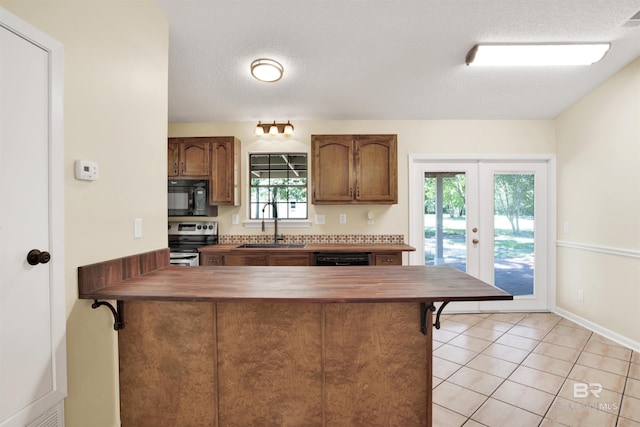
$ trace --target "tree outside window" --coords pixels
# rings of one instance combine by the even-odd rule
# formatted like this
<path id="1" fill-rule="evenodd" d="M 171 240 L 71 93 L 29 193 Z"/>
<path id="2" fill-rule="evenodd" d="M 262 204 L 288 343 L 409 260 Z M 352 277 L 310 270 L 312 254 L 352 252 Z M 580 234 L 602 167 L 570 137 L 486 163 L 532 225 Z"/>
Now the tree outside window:
<path id="1" fill-rule="evenodd" d="M 267 153 L 263 154 L 250 154 L 250 219 L 274 218 L 273 202 L 277 207 L 277 215 L 279 219 L 308 219 L 307 182 L 307 155 L 303 153 Z"/>

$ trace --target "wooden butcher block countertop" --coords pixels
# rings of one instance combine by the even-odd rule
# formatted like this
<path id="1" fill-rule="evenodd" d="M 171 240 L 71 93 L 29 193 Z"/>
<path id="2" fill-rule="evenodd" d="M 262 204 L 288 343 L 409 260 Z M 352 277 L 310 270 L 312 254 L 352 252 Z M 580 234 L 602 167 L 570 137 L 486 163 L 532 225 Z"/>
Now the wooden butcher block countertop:
<path id="1" fill-rule="evenodd" d="M 416 302 L 505 300 L 513 298 L 510 294 L 455 269 L 445 266 L 383 266 L 323 267 L 319 266 L 299 267 L 183 267 L 169 266 L 135 277 L 92 289 L 80 287 L 80 298 L 88 299 L 177 301 L 208 301 L 318 303 L 383 302 Z"/>

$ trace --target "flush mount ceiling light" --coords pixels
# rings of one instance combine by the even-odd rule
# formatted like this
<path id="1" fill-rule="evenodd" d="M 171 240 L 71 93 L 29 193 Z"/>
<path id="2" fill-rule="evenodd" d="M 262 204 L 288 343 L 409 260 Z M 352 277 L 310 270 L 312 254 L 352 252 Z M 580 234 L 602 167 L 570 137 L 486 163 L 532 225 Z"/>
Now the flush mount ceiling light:
<path id="1" fill-rule="evenodd" d="M 602 59 L 610 47 L 610 43 L 595 43 L 591 44 L 508 44 L 500 45 L 496 44 L 476 45 L 467 53 L 466 64 L 470 66 L 557 66 L 590 65 Z"/>
<path id="2" fill-rule="evenodd" d="M 263 58 L 255 60 L 251 64 L 251 73 L 253 77 L 260 81 L 267 82 L 274 82 L 280 80 L 282 77 L 284 69 L 282 65 L 278 62 L 271 59 Z"/>
<path id="3" fill-rule="evenodd" d="M 293 125 L 288 121 L 285 123 L 275 123 L 277 122 L 263 124 L 260 120 L 257 126 L 256 125 L 255 134 L 257 136 L 261 136 L 267 133 L 273 135 L 284 134 L 285 136 L 289 136 L 293 135 L 294 129 Z"/>

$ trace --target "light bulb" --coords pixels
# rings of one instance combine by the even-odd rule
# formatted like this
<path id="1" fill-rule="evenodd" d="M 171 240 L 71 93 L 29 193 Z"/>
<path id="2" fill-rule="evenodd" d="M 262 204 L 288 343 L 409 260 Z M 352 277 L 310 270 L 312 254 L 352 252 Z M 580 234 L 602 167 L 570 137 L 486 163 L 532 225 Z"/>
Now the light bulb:
<path id="1" fill-rule="evenodd" d="M 261 122 L 259 122 L 255 130 L 255 136 L 260 136 L 264 135 L 264 129 L 261 124 Z"/>
<path id="2" fill-rule="evenodd" d="M 292 135 L 294 130 L 293 125 L 288 121 L 284 128 L 284 135 L 286 136 L 290 136 Z"/>
<path id="3" fill-rule="evenodd" d="M 276 125 L 275 120 L 274 122 L 271 126 L 269 130 L 269 134 L 272 135 L 277 135 L 278 133 L 278 129 Z"/>

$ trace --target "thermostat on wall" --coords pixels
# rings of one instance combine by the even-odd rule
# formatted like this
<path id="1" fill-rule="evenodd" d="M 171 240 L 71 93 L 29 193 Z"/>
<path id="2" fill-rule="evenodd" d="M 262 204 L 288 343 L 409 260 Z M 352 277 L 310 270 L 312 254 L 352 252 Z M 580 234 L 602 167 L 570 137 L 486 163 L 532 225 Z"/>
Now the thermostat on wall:
<path id="1" fill-rule="evenodd" d="M 77 179 L 82 180 L 89 180 L 93 181 L 98 180 L 99 174 L 98 168 L 98 164 L 95 162 L 84 160 L 76 160 L 75 165 L 75 175 Z"/>

